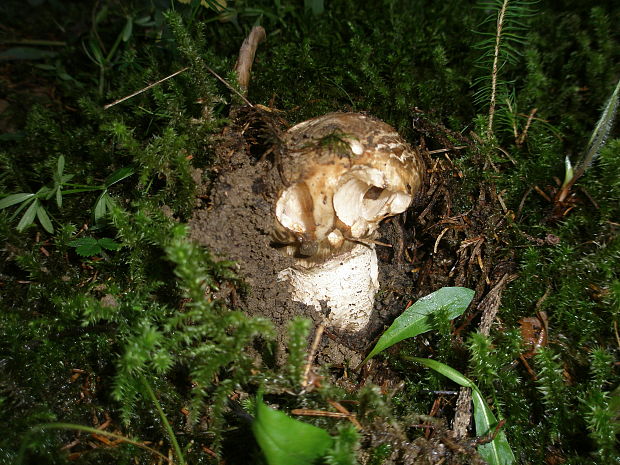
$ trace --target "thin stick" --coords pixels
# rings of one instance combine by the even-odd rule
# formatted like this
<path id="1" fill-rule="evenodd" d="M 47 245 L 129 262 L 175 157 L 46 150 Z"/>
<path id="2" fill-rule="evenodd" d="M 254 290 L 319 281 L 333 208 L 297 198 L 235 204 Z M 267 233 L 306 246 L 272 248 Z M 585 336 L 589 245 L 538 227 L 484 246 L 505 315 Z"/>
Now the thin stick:
<path id="1" fill-rule="evenodd" d="M 304 371 L 302 378 L 302 388 L 305 389 L 308 383 L 308 379 L 313 360 L 320 341 L 322 336 L 325 329 L 325 326 L 322 322 L 317 328 L 310 350 L 308 354 L 306 365 Z"/>
<path id="2" fill-rule="evenodd" d="M 527 135 L 529 129 L 532 122 L 537 111 L 537 108 L 533 108 L 528 116 L 528 118 L 524 129 L 517 139 L 516 140 L 516 144 L 519 146 L 523 144 Z"/>
<path id="3" fill-rule="evenodd" d="M 448 152 L 455 150 L 461 150 L 466 148 L 469 146 L 460 146 L 456 147 L 448 148 L 433 150 L 428 152 L 429 155 Z"/>
<path id="4" fill-rule="evenodd" d="M 350 412 L 343 406 L 339 403 L 328 399 L 327 402 L 342 414 L 347 415 L 347 417 L 356 428 L 361 431 L 363 428 L 359 421 L 357 419 L 355 415 Z"/>
<path id="5" fill-rule="evenodd" d="M 62 41 L 56 41 L 33 39 L 22 39 L 20 40 L 12 40 L 0 41 L 0 44 L 4 45 L 7 44 L 31 45 L 52 46 L 66 46 L 68 42 Z"/>
<path id="6" fill-rule="evenodd" d="M 104 110 L 107 110 L 109 108 L 144 92 L 181 73 L 190 68 L 188 66 L 170 75 L 151 84 L 146 87 L 131 94 L 104 106 Z"/>
<path id="7" fill-rule="evenodd" d="M 207 66 L 206 65 L 206 69 L 225 85 L 231 90 L 239 96 L 248 106 L 253 107 L 255 106 L 242 94 L 225 80 L 221 77 L 213 70 Z"/>
<path id="8" fill-rule="evenodd" d="M 339 418 L 349 418 L 355 415 L 351 413 L 333 412 L 311 409 L 292 409 L 290 413 L 294 415 L 307 416 L 326 417 Z"/>

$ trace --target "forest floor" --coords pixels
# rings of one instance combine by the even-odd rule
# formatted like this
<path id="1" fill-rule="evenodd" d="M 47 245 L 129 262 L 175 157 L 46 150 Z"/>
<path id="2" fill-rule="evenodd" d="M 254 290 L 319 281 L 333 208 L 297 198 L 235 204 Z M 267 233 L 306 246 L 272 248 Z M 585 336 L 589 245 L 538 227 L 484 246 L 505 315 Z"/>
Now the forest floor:
<path id="1" fill-rule="evenodd" d="M 211 2 L 137 1 L 66 2 L 33 0 L 0 5 L 0 235 L 0 463 L 211 463 L 450 464 L 466 463 L 619 464 L 620 400 L 618 357 L 620 350 L 620 142 L 615 114 L 619 99 L 620 53 L 620 10 L 611 3 L 439 2 L 384 1 L 372 8 L 353 2 L 229 2 L 224 9 Z M 426 166 L 425 181 L 406 213 L 384 220 L 376 237 L 380 285 L 369 327 L 352 336 L 324 327 L 321 313 L 290 299 L 289 287 L 277 275 L 293 261 L 273 246 L 274 199 L 282 187 L 276 153 L 277 135 L 297 123 L 332 111 L 361 112 L 386 120 L 423 157 Z M 367 362 L 361 363 L 394 320 L 420 299 L 442 288 L 473 289 L 473 299 L 461 316 L 451 319 L 444 308 L 428 321 L 433 330 L 399 342 Z M 255 24 L 264 25 L 268 37 L 258 48 L 246 102 L 240 98 L 234 70 L 241 43 Z M 266 424 L 258 413 L 267 404 L 300 422 Z M 317 443 L 294 442 L 300 423 L 316 426 Z M 282 435 L 291 445 L 266 446 L 260 428 Z M 429 370 L 423 358 L 448 368 Z M 480 415 L 495 419 L 481 429 Z"/>

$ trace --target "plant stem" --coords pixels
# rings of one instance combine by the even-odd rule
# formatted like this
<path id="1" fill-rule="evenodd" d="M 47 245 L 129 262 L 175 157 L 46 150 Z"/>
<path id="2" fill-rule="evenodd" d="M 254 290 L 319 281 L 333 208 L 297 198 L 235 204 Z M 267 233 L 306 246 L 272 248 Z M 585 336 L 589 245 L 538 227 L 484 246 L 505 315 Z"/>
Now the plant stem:
<path id="1" fill-rule="evenodd" d="M 174 432 L 160 404 L 151 387 L 144 377 L 142 377 L 142 381 L 145 387 L 159 414 L 165 429 L 169 436 L 169 437 L 178 459 L 179 465 L 185 465 L 184 458 Z"/>
<path id="2" fill-rule="evenodd" d="M 148 451 L 159 457 L 169 463 L 172 463 L 170 459 L 158 451 L 138 441 L 113 433 L 100 429 L 77 424 L 63 423 L 50 423 L 33 427 L 24 437 L 16 459 L 16 464 L 20 464 L 23 463 L 23 459 L 29 444 L 27 440 L 36 430 L 57 429 L 75 430 L 107 437 L 130 444 Z"/>
<path id="3" fill-rule="evenodd" d="M 505 14 L 509 1 L 510 0 L 504 0 L 502 7 L 498 14 L 494 55 L 491 79 L 491 93 L 489 111 L 489 119 L 487 133 L 489 139 L 493 134 L 493 125 L 496 102 L 496 91 L 500 48 L 501 37 Z"/>

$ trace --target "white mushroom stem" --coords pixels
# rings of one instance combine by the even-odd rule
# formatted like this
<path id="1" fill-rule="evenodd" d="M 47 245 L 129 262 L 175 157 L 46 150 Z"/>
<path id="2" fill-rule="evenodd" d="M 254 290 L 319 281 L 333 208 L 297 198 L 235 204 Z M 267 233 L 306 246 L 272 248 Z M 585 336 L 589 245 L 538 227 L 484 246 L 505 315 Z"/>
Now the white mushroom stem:
<path id="1" fill-rule="evenodd" d="M 327 312 L 326 320 L 329 326 L 348 332 L 356 332 L 364 329 L 368 324 L 373 310 L 375 294 L 379 288 L 377 255 L 373 245 L 356 244 L 349 252 L 331 258 L 324 262 L 308 268 L 301 266 L 297 266 L 283 270 L 278 275 L 279 281 L 288 281 L 291 288 L 292 299 L 315 308 L 320 313 L 324 308 Z"/>

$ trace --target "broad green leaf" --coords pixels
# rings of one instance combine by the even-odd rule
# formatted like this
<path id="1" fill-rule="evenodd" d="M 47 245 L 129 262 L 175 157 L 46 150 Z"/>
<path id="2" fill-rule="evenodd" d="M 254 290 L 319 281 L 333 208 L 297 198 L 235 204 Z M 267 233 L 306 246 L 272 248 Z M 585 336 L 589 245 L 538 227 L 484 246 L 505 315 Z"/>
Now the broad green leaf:
<path id="1" fill-rule="evenodd" d="M 458 384 L 465 387 L 473 388 L 475 387 L 474 383 L 455 369 L 447 365 L 442 363 L 435 360 L 415 357 L 406 357 L 406 359 L 422 364 L 438 372 Z"/>
<path id="2" fill-rule="evenodd" d="M 493 433 L 499 422 L 484 399 L 478 387 L 470 380 L 458 371 L 451 367 L 435 360 L 413 357 L 405 357 L 408 359 L 424 365 L 442 374 L 461 386 L 472 388 L 472 394 L 474 421 L 476 428 L 476 433 L 479 438 Z M 510 465 L 514 463 L 515 458 L 504 432 L 500 431 L 490 443 L 478 446 L 478 451 L 482 457 L 486 460 L 489 465 Z"/>
<path id="3" fill-rule="evenodd" d="M 0 209 L 3 209 L 24 201 L 31 198 L 36 194 L 32 193 L 18 193 L 16 194 L 12 194 L 0 200 Z"/>
<path id="4" fill-rule="evenodd" d="M 39 204 L 36 210 L 36 215 L 40 223 L 46 231 L 51 234 L 55 231 L 49 217 L 44 207 Z"/>
<path id="5" fill-rule="evenodd" d="M 486 460 L 489 465 L 509 465 L 515 462 L 515 457 L 511 449 L 504 432 L 500 430 L 494 440 L 489 443 L 478 446 L 478 451 L 482 457 Z M 493 434 L 499 422 L 484 399 L 480 391 L 475 387 L 472 391 L 473 411 L 477 437 Z"/>
<path id="6" fill-rule="evenodd" d="M 99 197 L 95 205 L 94 212 L 94 217 L 95 221 L 97 221 L 104 217 L 106 214 L 106 205 L 107 191 L 104 191 Z"/>
<path id="7" fill-rule="evenodd" d="M 98 243 L 102 248 L 113 251 L 117 250 L 121 248 L 121 244 L 114 241 L 113 239 L 109 238 L 102 238 L 98 240 Z"/>
<path id="8" fill-rule="evenodd" d="M 76 253 L 81 256 L 88 257 L 99 254 L 102 250 L 97 240 L 91 237 L 85 237 L 78 239 L 74 240 L 68 243 L 68 245 L 76 248 Z"/>
<path id="9" fill-rule="evenodd" d="M 256 417 L 252 425 L 254 435 L 269 465 L 310 465 L 317 459 L 323 456 L 328 449 L 333 445 L 333 440 L 327 431 L 309 424 L 296 420 L 279 411 L 270 408 L 263 403 L 261 396 L 257 396 Z"/>
<path id="10" fill-rule="evenodd" d="M 104 182 L 105 189 L 113 185 L 119 182 L 132 175 L 134 171 L 132 167 L 124 167 L 117 170 L 108 177 Z"/>
<path id="11" fill-rule="evenodd" d="M 56 202 L 58 207 L 61 208 L 62 206 L 62 190 L 59 185 L 59 187 L 56 191 Z"/>
<path id="12" fill-rule="evenodd" d="M 34 219 L 36 215 L 37 209 L 40 204 L 38 200 L 35 200 L 26 211 L 20 220 L 17 226 L 17 230 L 21 232 L 28 226 L 33 223 Z"/>
<path id="13" fill-rule="evenodd" d="M 432 315 L 442 310 L 447 311 L 448 319 L 453 319 L 459 316 L 464 312 L 474 296 L 474 291 L 470 289 L 461 287 L 444 287 L 420 299 L 404 311 L 383 334 L 364 362 L 380 352 L 405 339 L 417 336 L 432 329 Z"/>

